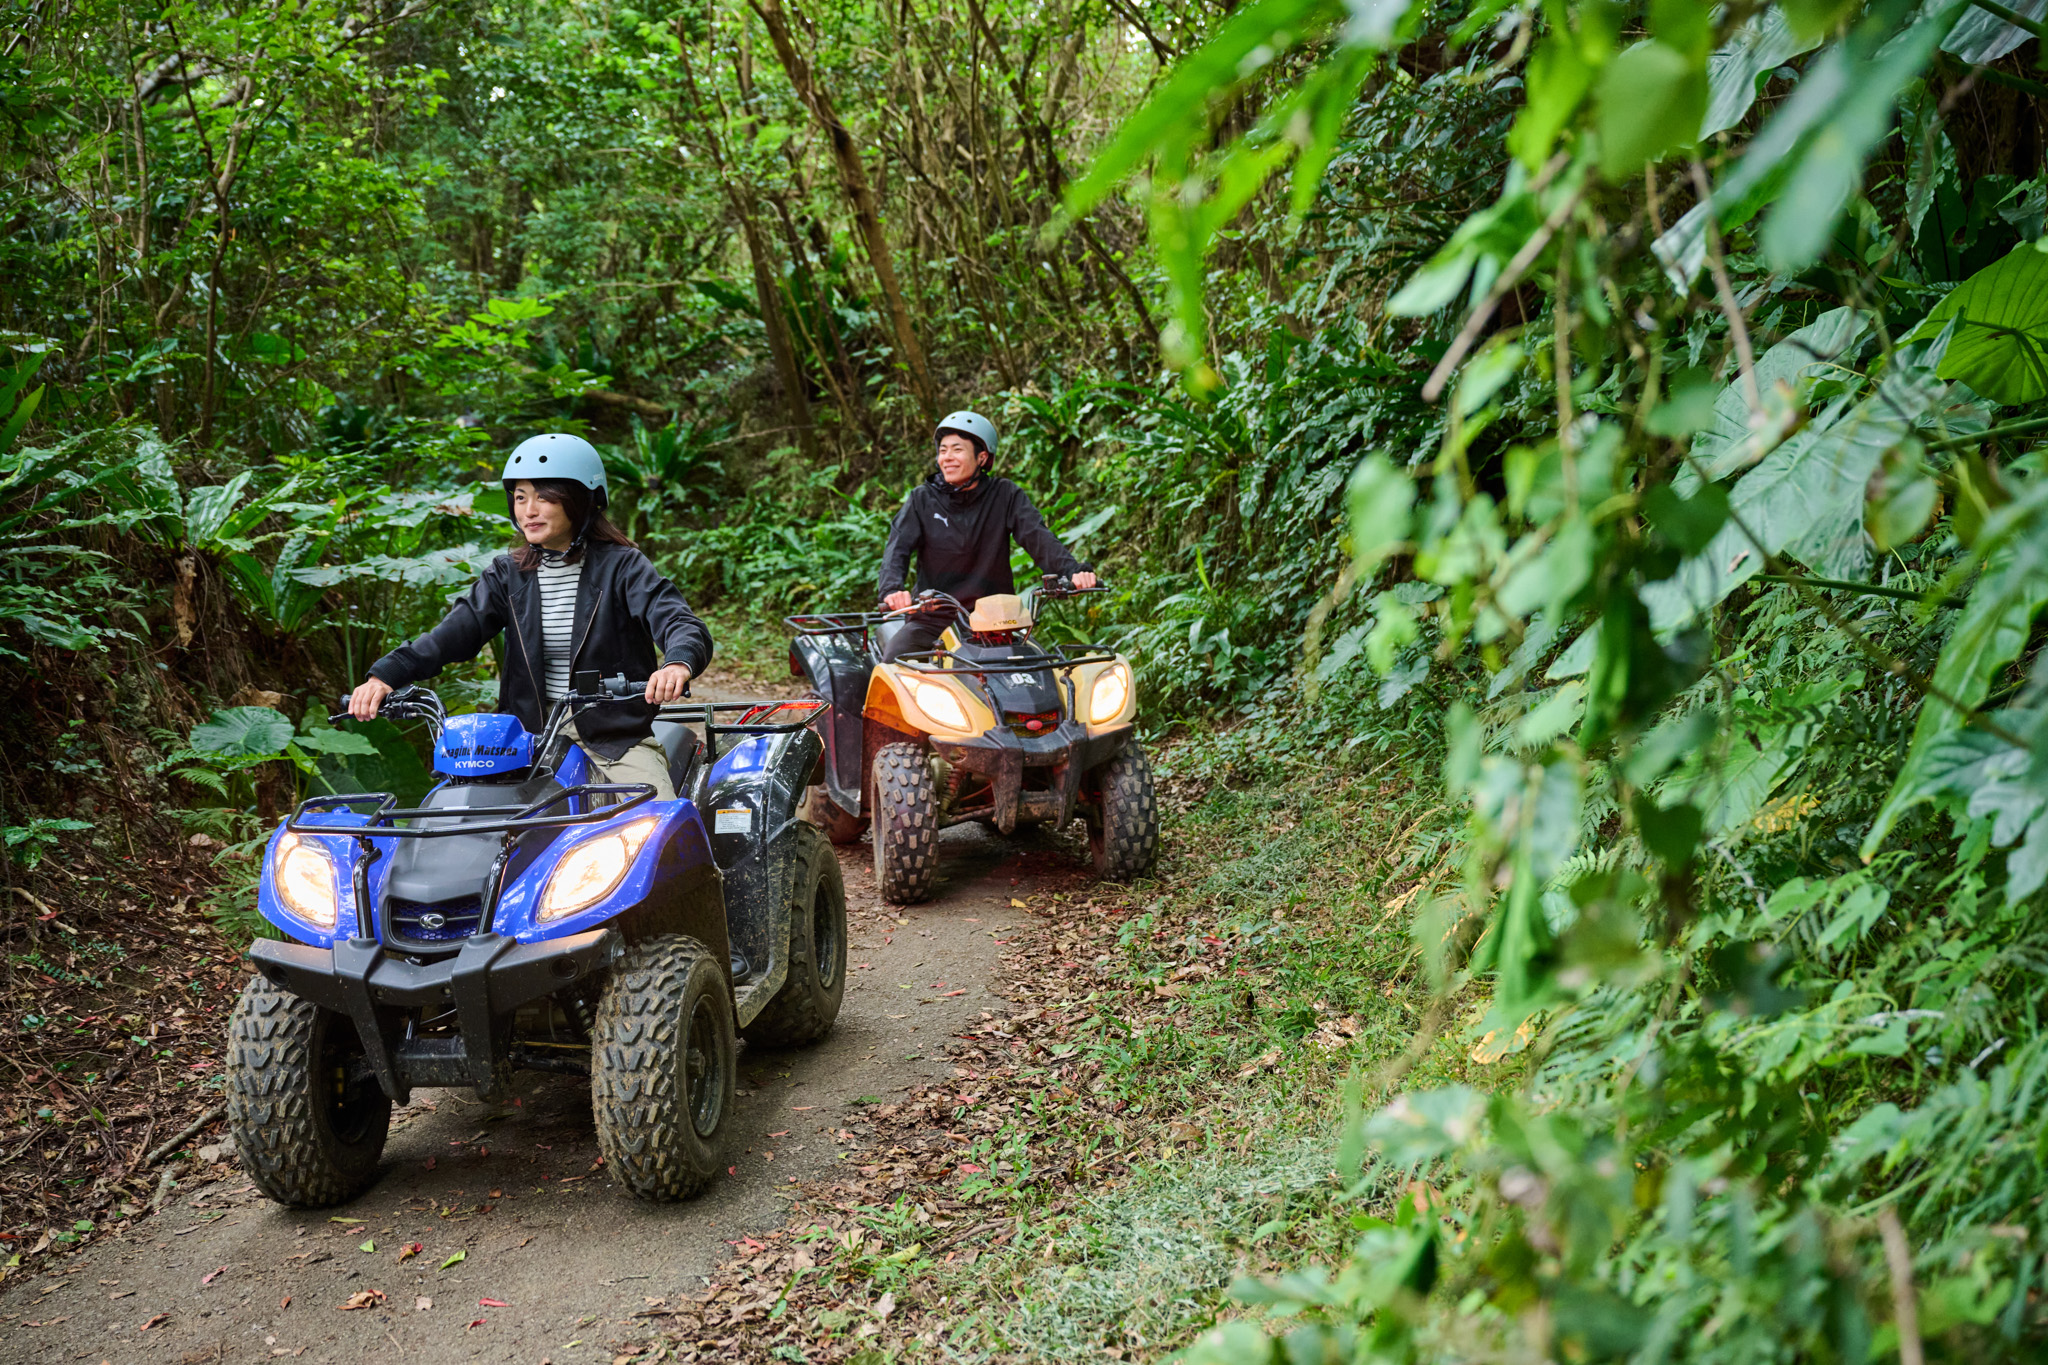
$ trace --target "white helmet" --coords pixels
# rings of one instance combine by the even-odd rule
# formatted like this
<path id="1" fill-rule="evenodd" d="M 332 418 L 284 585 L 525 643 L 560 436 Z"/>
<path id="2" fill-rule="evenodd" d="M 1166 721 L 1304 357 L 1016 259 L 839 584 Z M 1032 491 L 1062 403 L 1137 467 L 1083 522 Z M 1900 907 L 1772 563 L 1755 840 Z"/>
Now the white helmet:
<path id="1" fill-rule="evenodd" d="M 935 440 L 944 436 L 950 432 L 966 436 L 978 443 L 992 458 L 996 451 L 998 443 L 998 430 L 993 422 L 973 411 L 961 410 L 949 414 L 938 423 L 935 433 Z"/>
<path id="2" fill-rule="evenodd" d="M 581 484 L 593 492 L 593 508 L 602 509 L 608 507 L 608 484 L 601 456 L 587 440 L 571 434 L 550 433 L 533 436 L 520 443 L 510 454 L 501 475 L 509 501 L 514 484 L 523 480 L 563 480 Z"/>

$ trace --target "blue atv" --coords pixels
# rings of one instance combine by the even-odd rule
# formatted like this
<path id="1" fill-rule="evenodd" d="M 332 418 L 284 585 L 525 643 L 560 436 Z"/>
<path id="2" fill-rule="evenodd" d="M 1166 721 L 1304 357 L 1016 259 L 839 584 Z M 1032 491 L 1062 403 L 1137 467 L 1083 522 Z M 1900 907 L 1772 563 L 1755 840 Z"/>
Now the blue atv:
<path id="1" fill-rule="evenodd" d="M 390 694 L 380 714 L 428 724 L 439 782 L 413 810 L 384 793 L 309 798 L 273 833 L 264 858 L 258 909 L 285 937 L 253 944 L 255 969 L 229 1027 L 227 1118 L 245 1168 L 262 1191 L 287 1206 L 332 1206 L 374 1182 L 392 1111 L 417 1086 L 468 1086 L 482 1099 L 502 1093 L 516 1068 L 589 1076 L 598 1143 L 610 1172 L 639 1198 L 666 1202 L 694 1196 L 720 1169 L 720 1132 L 734 1105 L 737 1042 L 792 1045 L 823 1038 L 835 1021 L 844 991 L 847 939 L 842 875 L 831 847 L 798 808 L 822 761 L 812 702 L 668 705 L 654 722 L 679 799 L 659 801 L 651 784 L 597 784 L 568 724 L 582 710 L 639 698 L 645 684 L 579 673 L 537 738 L 508 713 L 446 716 L 435 693 L 415 686 Z"/>

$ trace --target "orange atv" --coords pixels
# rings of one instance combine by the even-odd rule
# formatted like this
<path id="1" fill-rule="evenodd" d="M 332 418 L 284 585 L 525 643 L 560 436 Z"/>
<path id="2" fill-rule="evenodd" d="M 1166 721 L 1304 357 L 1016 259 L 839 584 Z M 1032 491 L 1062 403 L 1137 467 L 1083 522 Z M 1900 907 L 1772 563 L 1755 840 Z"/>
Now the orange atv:
<path id="1" fill-rule="evenodd" d="M 947 594 L 925 591 L 903 611 L 792 616 L 791 669 L 828 705 L 815 723 L 826 748 L 821 781 L 812 788 L 808 812 L 835 843 L 853 843 L 872 824 L 876 879 L 884 899 L 899 905 L 927 900 L 934 890 L 939 829 L 975 820 L 1008 835 L 1022 822 L 1063 827 L 1078 815 L 1087 822 L 1097 876 L 1128 881 L 1150 870 L 1158 850 L 1157 806 L 1152 777 L 1133 725 L 1136 694 L 1129 662 L 1109 647 L 1072 648 L 1032 638 L 1041 606 L 1088 591 L 1049 575 L 1025 597 L 1006 594 L 980 598 L 971 612 Z M 884 660 L 893 639 L 915 617 L 946 622 L 937 647 Z"/>

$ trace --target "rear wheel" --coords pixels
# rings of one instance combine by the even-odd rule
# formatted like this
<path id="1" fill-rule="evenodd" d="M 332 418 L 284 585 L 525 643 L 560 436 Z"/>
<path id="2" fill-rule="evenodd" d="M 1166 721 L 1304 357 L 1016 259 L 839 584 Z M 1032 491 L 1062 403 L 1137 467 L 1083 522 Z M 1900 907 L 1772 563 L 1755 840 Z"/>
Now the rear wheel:
<path id="1" fill-rule="evenodd" d="M 845 986 L 847 943 L 845 891 L 837 856 L 815 830 L 799 826 L 789 903 L 788 971 L 784 985 L 759 1016 L 743 1030 L 749 1043 L 792 1045 L 813 1042 L 828 1034 L 840 1009 Z"/>
<path id="2" fill-rule="evenodd" d="M 900 743 L 884 746 L 876 756 L 873 775 L 874 802 L 872 842 L 876 880 L 882 899 L 893 904 L 911 904 L 930 899 L 936 875 L 938 822 L 936 793 L 924 748 L 916 744 Z"/>
<path id="3" fill-rule="evenodd" d="M 1096 875 L 1103 880 L 1128 881 L 1149 871 L 1157 858 L 1159 840 L 1156 795 L 1148 761 L 1134 739 L 1125 749 L 1089 777 L 1100 786 L 1097 816 L 1089 822 L 1091 852 Z"/>
<path id="4" fill-rule="evenodd" d="M 599 1147 L 611 1172 L 637 1197 L 653 1202 L 670 1202 L 694 1196 L 718 1172 L 721 1130 L 735 1103 L 736 1032 L 724 963 L 695 938 L 665 933 L 632 946 L 614 968 L 599 1003 L 592 1052 L 592 1099 Z"/>
<path id="5" fill-rule="evenodd" d="M 364 1052 L 352 1020 L 304 1000 L 259 976 L 250 980 L 230 1018 L 226 1118 L 244 1168 L 258 1187 L 279 1203 L 300 1207 L 323 1207 L 345 1202 L 373 1183 L 389 1127 L 391 1102 L 363 1064 Z"/>

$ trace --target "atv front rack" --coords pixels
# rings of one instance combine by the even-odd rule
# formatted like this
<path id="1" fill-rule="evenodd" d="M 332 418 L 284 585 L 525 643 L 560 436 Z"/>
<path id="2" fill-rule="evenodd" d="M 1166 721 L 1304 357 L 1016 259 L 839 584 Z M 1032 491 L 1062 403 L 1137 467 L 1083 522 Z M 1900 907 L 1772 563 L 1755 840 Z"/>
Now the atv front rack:
<path id="1" fill-rule="evenodd" d="M 488 806 L 397 809 L 397 797 L 391 793 L 362 793 L 308 798 L 300 803 L 285 828 L 288 833 L 315 836 L 429 838 L 486 833 L 509 833 L 604 822 L 652 800 L 656 791 L 651 784 L 583 784 L 563 790 L 528 806 Z M 364 824 L 302 824 L 308 815 L 348 810 L 370 802 L 378 803 Z M 554 815 L 540 814 L 552 807 L 579 797 L 621 797 L 625 800 L 585 811 Z M 430 819 L 444 822 L 438 827 L 402 827 L 389 822 L 409 819 Z"/>
<path id="2" fill-rule="evenodd" d="M 1115 661 L 1117 655 L 1111 647 L 1098 644 L 1081 645 L 1082 654 L 1068 654 L 1067 647 L 1057 642 L 1043 643 L 1032 641 L 1042 652 L 1038 660 L 985 661 L 970 659 L 951 650 L 939 649 L 901 654 L 891 662 L 917 671 L 934 673 L 1019 674 Z M 801 636 L 822 636 L 859 633 L 864 636 L 875 624 L 903 620 L 916 613 L 884 612 L 878 613 L 804 614 L 785 617 L 785 623 Z"/>
<path id="3" fill-rule="evenodd" d="M 900 655 L 892 662 L 919 672 L 948 674 L 1003 675 L 1041 672 L 1115 661 L 1117 654 L 1106 646 L 1092 645 L 1081 647 L 1087 652 L 1077 655 L 1068 654 L 1065 647 L 1056 643 L 1036 660 L 987 661 L 967 658 L 951 650 L 937 649 Z"/>

